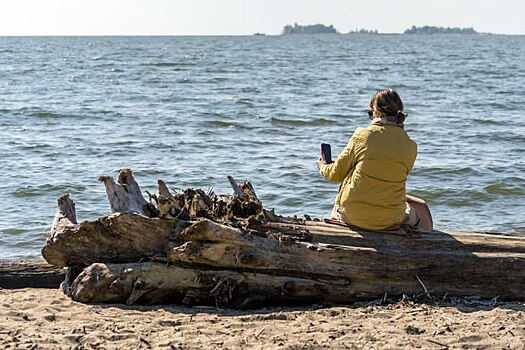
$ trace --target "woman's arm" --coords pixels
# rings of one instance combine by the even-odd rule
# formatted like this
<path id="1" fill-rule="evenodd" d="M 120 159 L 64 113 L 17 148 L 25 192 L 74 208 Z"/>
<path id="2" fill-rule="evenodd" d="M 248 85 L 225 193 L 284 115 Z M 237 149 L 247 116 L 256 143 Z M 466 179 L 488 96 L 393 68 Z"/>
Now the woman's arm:
<path id="1" fill-rule="evenodd" d="M 320 167 L 320 171 L 321 175 L 331 182 L 338 183 L 343 182 L 349 173 L 354 167 L 356 162 L 356 152 L 355 148 L 358 131 L 357 129 L 351 138 L 348 144 L 337 158 L 334 163 L 329 164 L 325 164 Z"/>

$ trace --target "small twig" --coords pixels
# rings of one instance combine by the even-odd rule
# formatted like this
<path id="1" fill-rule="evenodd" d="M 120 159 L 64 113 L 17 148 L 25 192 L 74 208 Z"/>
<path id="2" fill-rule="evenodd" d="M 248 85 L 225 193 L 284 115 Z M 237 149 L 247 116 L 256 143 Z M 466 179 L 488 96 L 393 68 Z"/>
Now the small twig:
<path id="1" fill-rule="evenodd" d="M 417 274 L 415 275 L 417 279 L 423 288 L 428 298 L 432 300 L 432 297 L 430 293 L 427 289 L 423 282 L 421 280 L 418 276 Z"/>
<path id="2" fill-rule="evenodd" d="M 189 205 L 187 204 L 192 204 L 185 201 L 185 203 L 183 207 L 180 211 L 175 217 L 174 219 L 178 219 L 181 215 L 181 214 L 189 209 Z M 188 208 L 185 207 L 188 206 Z"/>
<path id="3" fill-rule="evenodd" d="M 437 342 L 438 341 L 432 341 L 434 340 L 427 339 L 427 341 L 428 341 L 435 344 L 443 347 L 447 349 L 449 348 L 449 346 L 445 344 Z"/>
<path id="4" fill-rule="evenodd" d="M 141 336 L 140 335 L 139 340 L 145 344 L 149 347 L 151 347 L 151 346 L 148 340 Z"/>
<path id="5" fill-rule="evenodd" d="M 365 308 L 366 307 L 374 305 L 374 306 L 381 305 L 382 301 L 382 299 L 375 299 L 377 300 L 373 300 L 365 304 Z"/>
<path id="6" fill-rule="evenodd" d="M 413 315 L 418 313 L 422 311 L 426 311 L 427 310 L 423 308 L 419 308 L 417 309 L 416 309 L 405 312 L 405 314 L 409 315 Z"/>
<path id="7" fill-rule="evenodd" d="M 153 194 L 151 193 L 147 190 L 144 191 L 148 194 L 149 200 L 149 202 L 152 203 L 154 201 L 158 206 L 158 199 L 156 194 Z"/>
<path id="8" fill-rule="evenodd" d="M 256 339 L 258 338 L 265 329 L 264 327 L 262 328 L 254 335 Z"/>

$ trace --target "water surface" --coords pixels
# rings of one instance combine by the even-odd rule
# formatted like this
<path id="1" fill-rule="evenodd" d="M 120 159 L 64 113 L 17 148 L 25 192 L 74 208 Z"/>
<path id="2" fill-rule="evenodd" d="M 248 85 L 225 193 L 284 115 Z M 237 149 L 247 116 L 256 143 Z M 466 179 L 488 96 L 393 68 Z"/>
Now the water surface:
<path id="1" fill-rule="evenodd" d="M 163 178 L 175 191 L 190 187 L 214 188 L 217 193 L 231 193 L 226 176 L 250 180 L 266 206 L 284 215 L 323 217 L 329 214 L 338 187 L 323 180 L 314 166 L 320 142 L 331 143 L 334 156 L 344 147 L 355 128 L 367 124 L 366 106 L 370 97 L 377 89 L 396 88 L 405 102 L 408 115 L 406 130 L 419 146 L 418 158 L 407 185 L 410 193 L 428 200 L 438 230 L 497 231 L 525 234 L 525 135 L 524 116 L 525 36 L 446 35 L 426 36 L 390 35 L 313 35 L 303 36 L 207 37 L 76 37 L 0 38 L 0 213 L 0 258 L 38 256 L 53 218 L 58 196 L 71 192 L 80 222 L 110 213 L 103 186 L 95 180 L 99 174 L 115 174 L 120 167 L 130 167 L 144 190 L 155 191 L 156 179 Z"/>

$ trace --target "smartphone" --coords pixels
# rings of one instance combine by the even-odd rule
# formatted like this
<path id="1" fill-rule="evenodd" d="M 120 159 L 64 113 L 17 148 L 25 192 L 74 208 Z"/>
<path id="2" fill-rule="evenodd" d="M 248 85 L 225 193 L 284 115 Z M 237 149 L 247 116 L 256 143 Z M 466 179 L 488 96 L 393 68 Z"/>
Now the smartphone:
<path id="1" fill-rule="evenodd" d="M 321 146 L 321 153 L 322 153 L 327 164 L 333 163 L 332 162 L 331 152 L 331 148 L 330 144 L 322 143 Z"/>

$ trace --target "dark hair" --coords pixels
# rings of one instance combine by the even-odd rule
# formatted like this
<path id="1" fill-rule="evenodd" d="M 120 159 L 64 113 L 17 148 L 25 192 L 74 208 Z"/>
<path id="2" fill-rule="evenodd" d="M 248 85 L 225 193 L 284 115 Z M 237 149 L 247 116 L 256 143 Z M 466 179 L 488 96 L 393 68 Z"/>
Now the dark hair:
<path id="1" fill-rule="evenodd" d="M 407 115 L 407 114 L 403 112 L 404 105 L 399 95 L 395 90 L 391 89 L 386 89 L 378 92 L 371 97 L 369 104 L 369 108 L 372 110 L 376 110 L 383 114 L 386 118 L 392 116 L 396 117 L 399 123 L 403 123 Z"/>

